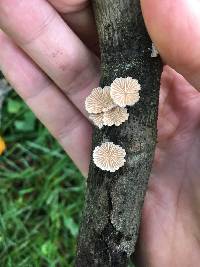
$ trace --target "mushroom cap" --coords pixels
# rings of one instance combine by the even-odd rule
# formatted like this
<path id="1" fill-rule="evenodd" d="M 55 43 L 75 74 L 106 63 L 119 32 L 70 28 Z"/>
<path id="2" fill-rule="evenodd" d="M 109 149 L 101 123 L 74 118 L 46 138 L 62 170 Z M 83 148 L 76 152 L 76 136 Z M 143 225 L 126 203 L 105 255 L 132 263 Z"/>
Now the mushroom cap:
<path id="1" fill-rule="evenodd" d="M 92 91 L 90 95 L 86 98 L 85 105 L 86 110 L 90 113 L 96 114 L 107 111 L 114 107 L 115 105 L 110 95 L 110 87 L 107 86 L 102 89 L 101 87 L 95 88 Z"/>
<path id="2" fill-rule="evenodd" d="M 134 79 L 130 78 L 132 77 L 128 77 L 126 78 L 116 78 L 111 85 L 111 90 L 110 92 L 112 100 L 113 98 L 114 103 L 121 107 L 130 106 L 134 105 L 135 103 L 139 101 L 140 96 L 139 95 L 139 91 L 141 88 L 140 83 L 139 85 L 138 80 Z"/>
<path id="3" fill-rule="evenodd" d="M 153 58 L 158 56 L 159 54 L 159 53 L 154 43 L 152 43 L 152 50 L 151 57 L 153 57 Z"/>
<path id="4" fill-rule="evenodd" d="M 90 114 L 89 119 L 91 119 L 93 121 L 94 125 L 98 127 L 100 130 L 104 125 L 103 119 L 104 115 L 103 113 L 99 113 L 97 114 Z"/>
<path id="5" fill-rule="evenodd" d="M 126 108 L 116 107 L 104 113 L 103 117 L 103 121 L 104 125 L 110 126 L 115 125 L 115 126 L 119 126 L 129 118 L 129 113 L 128 113 Z"/>
<path id="6" fill-rule="evenodd" d="M 124 165 L 124 164 L 126 161 L 125 159 L 126 153 L 124 149 L 118 145 L 116 145 L 112 142 L 106 142 L 101 145 L 102 146 L 98 146 L 94 149 L 93 154 L 93 159 L 96 166 L 103 170 L 107 171 L 114 172 Z"/>

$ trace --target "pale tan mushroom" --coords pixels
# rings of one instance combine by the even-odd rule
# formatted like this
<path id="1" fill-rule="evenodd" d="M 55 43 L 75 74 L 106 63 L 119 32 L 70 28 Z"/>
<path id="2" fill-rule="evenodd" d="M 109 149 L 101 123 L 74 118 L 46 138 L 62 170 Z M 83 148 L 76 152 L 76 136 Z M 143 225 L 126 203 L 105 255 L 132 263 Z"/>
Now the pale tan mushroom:
<path id="1" fill-rule="evenodd" d="M 89 118 L 93 121 L 94 125 L 96 125 L 100 130 L 104 125 L 103 119 L 104 115 L 103 113 L 100 113 L 96 114 L 90 114 Z"/>
<path id="2" fill-rule="evenodd" d="M 116 145 L 112 142 L 106 142 L 99 146 L 98 146 L 94 149 L 93 154 L 93 158 L 95 165 L 101 169 L 102 170 L 113 172 L 114 172 L 124 165 L 124 164 L 126 161 L 125 159 L 126 153 L 124 149 L 118 145 Z"/>
<path id="3" fill-rule="evenodd" d="M 132 77 L 128 77 L 126 78 L 116 78 L 111 85 L 111 89 L 110 93 L 112 100 L 113 98 L 114 103 L 121 107 L 130 106 L 134 105 L 135 103 L 139 101 L 140 95 L 139 97 L 139 92 L 141 88 L 140 83 L 139 85 L 138 80 L 134 79 L 130 78 Z"/>
<path id="4" fill-rule="evenodd" d="M 116 107 L 104 113 L 103 118 L 103 124 L 109 126 L 115 125 L 116 126 L 120 126 L 123 122 L 127 121 L 129 117 L 129 113 L 128 113 L 126 108 Z"/>
<path id="5" fill-rule="evenodd" d="M 115 105 L 110 95 L 110 87 L 107 86 L 102 89 L 101 87 L 95 88 L 92 91 L 90 95 L 86 98 L 85 105 L 86 110 L 90 113 L 96 114 L 107 111 L 114 107 Z"/>
<path id="6" fill-rule="evenodd" d="M 153 57 L 153 58 L 158 56 L 159 54 L 159 53 L 154 43 L 152 43 L 152 50 L 151 57 Z"/>

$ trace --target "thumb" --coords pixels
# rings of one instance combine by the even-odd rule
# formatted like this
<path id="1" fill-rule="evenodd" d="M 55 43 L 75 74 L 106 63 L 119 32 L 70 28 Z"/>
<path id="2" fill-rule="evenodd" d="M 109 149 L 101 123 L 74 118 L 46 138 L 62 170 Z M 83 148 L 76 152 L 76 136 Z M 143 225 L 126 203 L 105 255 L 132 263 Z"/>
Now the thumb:
<path id="1" fill-rule="evenodd" d="M 164 61 L 187 79 L 196 89 L 200 90 L 200 1 L 196 0 L 141 0 L 142 11 L 147 28 L 152 39 L 158 49 L 160 54 Z"/>

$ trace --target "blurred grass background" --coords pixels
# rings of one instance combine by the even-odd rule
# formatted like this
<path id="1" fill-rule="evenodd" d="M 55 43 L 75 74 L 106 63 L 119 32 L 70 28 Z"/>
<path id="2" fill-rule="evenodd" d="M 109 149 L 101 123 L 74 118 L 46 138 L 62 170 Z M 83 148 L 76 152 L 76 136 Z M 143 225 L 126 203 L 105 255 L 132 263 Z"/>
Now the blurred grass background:
<path id="1" fill-rule="evenodd" d="M 74 266 L 74 261 L 76 246 L 76 241 L 80 219 L 81 211 L 83 203 L 84 179 L 68 157 L 54 139 L 35 117 L 29 109 L 15 93 L 11 92 L 4 102 L 2 113 L 1 131 L 0 134 L 6 142 L 7 148 L 4 154 L 0 156 L 0 267 L 41 267 L 45 266 L 52 267 L 56 266 L 67 267 Z"/>
<path id="2" fill-rule="evenodd" d="M 30 110 L 14 91 L 11 91 L 4 100 L 1 112 L 2 116 L 0 124 L 0 136 L 2 136 L 6 144 L 6 150 L 0 157 L 0 267 L 70 267 L 74 266 L 74 262 L 76 250 L 76 243 L 84 197 L 85 180 L 69 158 L 56 141 L 49 133 L 45 127 L 39 122 Z M 130 263 L 129 267 L 135 267 Z"/>

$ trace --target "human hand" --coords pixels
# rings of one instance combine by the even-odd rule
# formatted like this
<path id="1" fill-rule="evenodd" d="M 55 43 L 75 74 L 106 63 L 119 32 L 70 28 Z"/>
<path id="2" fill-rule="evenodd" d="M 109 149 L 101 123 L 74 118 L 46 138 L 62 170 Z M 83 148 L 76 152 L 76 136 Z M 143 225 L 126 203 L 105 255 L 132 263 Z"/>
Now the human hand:
<path id="1" fill-rule="evenodd" d="M 1 70 L 16 90 L 43 123 L 57 139 L 85 176 L 87 176 L 90 154 L 92 127 L 87 118 L 86 112 L 84 108 L 84 101 L 90 90 L 98 85 L 99 81 L 99 60 L 95 54 L 98 49 L 97 42 L 96 30 L 92 12 L 88 2 L 83 0 L 36 0 L 32 1 L 22 0 L 0 0 L 0 28 L 4 31 L 0 31 L 0 62 Z"/>
<path id="2" fill-rule="evenodd" d="M 142 4 L 143 12 L 148 29 L 165 62 L 174 68 L 183 75 L 192 85 L 189 84 L 184 78 L 169 67 L 165 67 L 162 77 L 160 101 L 158 127 L 158 142 L 154 164 L 144 205 L 142 222 L 140 232 L 140 236 L 136 253 L 137 255 L 138 266 L 147 267 L 166 267 L 170 266 L 177 267 L 188 267 L 199 266 L 200 258 L 200 215 L 199 211 L 200 199 L 200 171 L 199 167 L 200 161 L 200 93 L 195 89 L 200 89 L 200 71 L 199 67 L 200 61 L 200 2 L 195 0 L 169 0 L 165 1 L 155 0 L 141 0 Z"/>
<path id="3" fill-rule="evenodd" d="M 91 134 L 91 127 L 84 110 L 84 100 L 89 91 L 99 83 L 99 62 L 95 55 L 87 49 L 59 16 L 55 9 L 60 10 L 66 22 L 73 28 L 89 47 L 93 47 L 93 40 L 96 40 L 96 34 L 89 7 L 84 7 L 85 1 L 72 1 L 70 5 L 67 0 L 52 1 L 37 0 L 33 1 L 19 0 L 1 0 L 0 5 L 0 27 L 8 34 L 0 33 L 0 64 L 3 71 L 18 93 L 22 96 L 38 117 L 50 130 L 85 175 L 88 169 Z M 144 206 L 140 237 L 137 253 L 137 258 L 142 267 L 171 266 L 198 266 L 199 248 L 198 241 L 200 237 L 198 207 L 198 177 L 199 173 L 198 164 L 200 146 L 198 137 L 199 133 L 200 111 L 199 105 L 200 101 L 199 93 L 181 76 L 167 66 L 162 77 L 161 96 L 158 126 L 159 138 L 154 165 Z M 165 61 L 183 75 L 196 89 L 200 88 L 200 81 L 198 75 L 198 67 L 200 60 L 199 50 L 200 32 L 199 28 L 200 22 L 198 16 L 199 4 L 197 0 L 180 0 L 174 1 L 142 0 L 142 6 L 146 23 L 151 36 Z M 84 21 L 84 26 L 79 33 L 78 25 Z M 11 42 L 11 37 L 15 43 Z M 96 47 L 94 42 L 94 52 Z M 18 44 L 19 48 L 14 44 Z"/>

